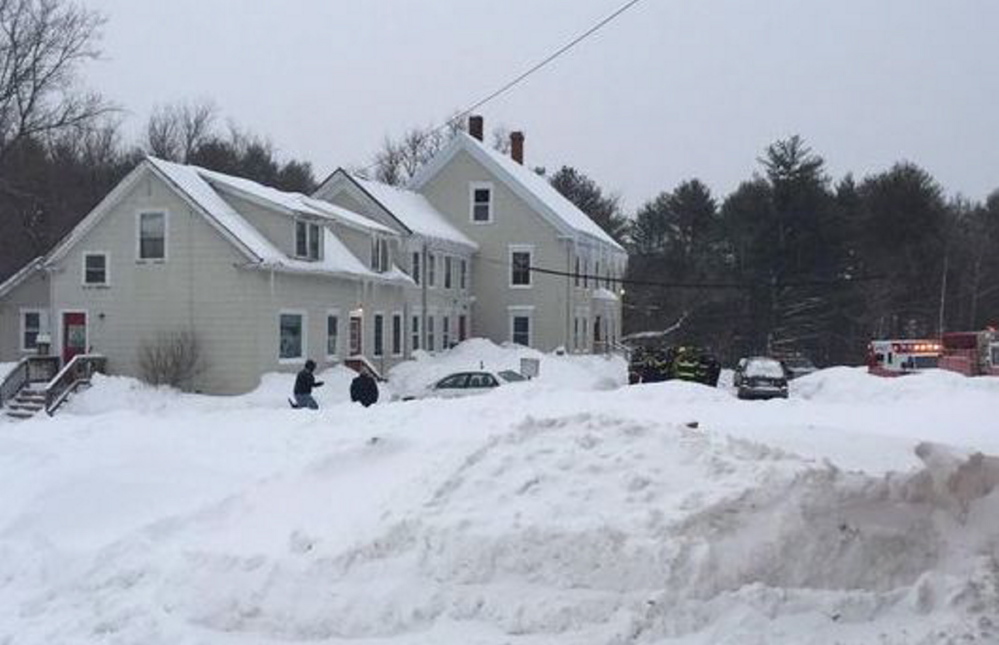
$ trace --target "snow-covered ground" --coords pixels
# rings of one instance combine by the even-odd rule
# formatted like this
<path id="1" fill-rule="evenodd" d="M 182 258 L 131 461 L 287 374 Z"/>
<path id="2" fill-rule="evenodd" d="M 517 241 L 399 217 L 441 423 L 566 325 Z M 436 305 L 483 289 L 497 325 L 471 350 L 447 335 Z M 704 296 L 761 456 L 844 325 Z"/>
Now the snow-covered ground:
<path id="1" fill-rule="evenodd" d="M 940 372 L 899 379 L 878 379 L 851 368 L 827 370 L 796 381 L 789 401 L 740 402 L 727 392 L 679 382 L 622 387 L 626 366 L 614 358 L 541 356 L 541 377 L 469 399 L 401 401 L 391 399 L 458 369 L 516 367 L 524 351 L 475 343 L 395 369 L 379 404 L 368 409 L 347 403 L 348 371 L 326 372 L 319 413 L 287 409 L 290 375 L 270 375 L 256 393 L 232 398 L 203 397 L 147 388 L 125 378 L 103 378 L 55 417 L 0 425 L 0 639 L 3 645 L 100 643 L 187 644 L 356 643 L 360 645 L 460 644 L 743 644 L 999 642 L 999 464 L 976 451 L 999 455 L 999 379 L 968 379 Z"/>

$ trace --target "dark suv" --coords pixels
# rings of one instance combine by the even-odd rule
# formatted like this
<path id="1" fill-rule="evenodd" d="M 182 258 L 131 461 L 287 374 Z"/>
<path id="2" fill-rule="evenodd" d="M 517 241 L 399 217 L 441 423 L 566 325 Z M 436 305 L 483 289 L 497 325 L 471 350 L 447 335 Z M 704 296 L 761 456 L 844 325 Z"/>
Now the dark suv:
<path id="1" fill-rule="evenodd" d="M 773 358 L 765 357 L 751 357 L 740 360 L 733 377 L 733 383 L 737 389 L 737 394 L 740 399 L 755 399 L 788 398 L 788 381 L 785 369 L 781 362 Z"/>

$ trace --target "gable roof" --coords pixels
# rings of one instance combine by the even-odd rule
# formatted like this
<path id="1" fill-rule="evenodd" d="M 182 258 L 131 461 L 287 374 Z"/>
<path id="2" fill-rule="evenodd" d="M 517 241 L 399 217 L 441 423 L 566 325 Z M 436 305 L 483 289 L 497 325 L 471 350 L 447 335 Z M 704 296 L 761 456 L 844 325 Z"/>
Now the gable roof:
<path id="1" fill-rule="evenodd" d="M 340 179 L 350 182 L 364 194 L 384 209 L 408 231 L 421 236 L 466 246 L 472 249 L 477 249 L 478 245 L 447 220 L 424 196 L 412 191 L 353 175 L 339 167 L 323 184 L 320 188 Z"/>
<path id="2" fill-rule="evenodd" d="M 467 133 L 461 132 L 456 135 L 451 143 L 426 164 L 412 180 L 410 187 L 417 191 L 430 182 L 459 151 L 465 151 L 484 166 L 554 226 L 565 234 L 583 235 L 624 254 L 624 248 L 612 238 L 590 218 L 555 189 L 541 176 L 510 158 L 488 147 Z"/>
<path id="3" fill-rule="evenodd" d="M 410 280 L 407 276 L 397 268 L 382 274 L 373 271 L 354 255 L 328 228 L 324 228 L 324 253 L 321 261 L 307 261 L 289 257 L 265 237 L 229 204 L 205 177 L 210 173 L 216 182 L 238 179 L 196 167 L 147 157 L 106 196 L 55 249 L 48 258 L 48 262 L 54 262 L 62 257 L 112 209 L 144 172 L 151 172 L 167 183 L 245 256 L 250 262 L 247 267 L 301 273 L 310 273 L 358 277 L 382 281 Z M 390 229 L 371 221 L 368 230 L 383 230 L 393 233 Z M 280 199 L 282 195 L 299 195 L 274 190 L 273 199 Z M 267 187 L 244 180 L 262 189 Z M 356 218 L 367 220 L 358 214 L 352 214 Z M 303 201 L 303 209 L 309 204 Z M 291 204 L 295 198 L 288 198 Z"/>
<path id="4" fill-rule="evenodd" d="M 2 298 L 33 275 L 38 270 L 42 268 L 45 258 L 42 256 L 34 259 L 16 272 L 0 285 L 0 298 Z"/>
<path id="5" fill-rule="evenodd" d="M 263 185 L 248 179 L 233 176 L 193 166 L 187 166 L 195 171 L 203 179 L 214 186 L 234 193 L 257 203 L 289 213 L 337 221 L 350 227 L 387 234 L 396 234 L 393 230 L 369 218 L 344 208 L 295 192 L 287 192 Z"/>

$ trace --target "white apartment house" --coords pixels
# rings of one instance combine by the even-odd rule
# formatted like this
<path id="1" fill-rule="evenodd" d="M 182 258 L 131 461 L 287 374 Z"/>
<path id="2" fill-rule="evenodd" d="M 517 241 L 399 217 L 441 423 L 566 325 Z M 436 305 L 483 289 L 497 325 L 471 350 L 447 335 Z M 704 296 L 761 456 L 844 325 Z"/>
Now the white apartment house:
<path id="1" fill-rule="evenodd" d="M 142 349 L 168 334 L 190 332 L 202 347 L 203 365 L 188 387 L 208 393 L 241 393 L 255 388 L 264 372 L 297 370 L 307 357 L 324 365 L 365 362 L 381 374 L 417 350 L 439 352 L 473 335 L 550 351 L 558 348 L 578 352 L 604 351 L 617 340 L 621 324 L 620 282 L 628 259 L 623 249 L 540 177 L 523 166 L 523 137 L 515 132 L 512 159 L 482 145 L 482 119 L 473 116 L 470 134 L 460 134 L 435 157 L 408 188 L 393 187 L 335 171 L 312 196 L 278 191 L 241 178 L 151 158 L 140 163 L 50 254 L 33 262 L 0 285 L 0 363 L 35 354 L 39 339 L 51 339 L 51 351 L 65 362 L 81 352 L 105 355 L 111 373 L 140 376 Z"/>

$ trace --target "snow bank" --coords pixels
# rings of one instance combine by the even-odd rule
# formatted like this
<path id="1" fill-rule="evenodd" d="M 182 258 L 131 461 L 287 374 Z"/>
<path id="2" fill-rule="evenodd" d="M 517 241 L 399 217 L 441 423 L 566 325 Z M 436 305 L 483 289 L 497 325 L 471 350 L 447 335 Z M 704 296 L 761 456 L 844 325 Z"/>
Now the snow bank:
<path id="1" fill-rule="evenodd" d="M 497 345 L 485 339 L 470 339 L 449 350 L 433 354 L 420 351 L 415 353 L 414 359 L 395 366 L 387 375 L 391 391 L 400 397 L 418 394 L 442 378 L 455 372 L 477 370 L 501 371 L 506 370 L 520 371 L 522 357 L 540 360 L 539 376 L 536 381 L 546 386 L 560 389 L 601 390 L 612 389 L 627 383 L 627 364 L 619 356 L 544 354 L 535 350 L 512 344 Z"/>
<path id="2" fill-rule="evenodd" d="M 802 390 L 789 401 L 740 402 L 725 391 L 679 381 L 605 390 L 593 385 L 623 377 L 623 366 L 601 358 L 544 356 L 538 382 L 467 399 L 390 402 L 367 409 L 340 400 L 349 373 L 327 373 L 329 399 L 318 413 L 290 410 L 283 402 L 292 376 L 270 375 L 256 392 L 243 397 L 215 398 L 144 388 L 124 380 L 100 378 L 61 415 L 0 428 L 0 644 L 37 645 L 52 643 L 359 643 L 365 645 L 411 645 L 431 643 L 759 645 L 999 642 L 999 458 L 985 454 L 968 428 L 998 436 L 999 395 L 988 382 L 930 375 L 929 381 L 870 386 L 914 391 L 895 397 L 865 390 L 855 371 L 832 370 L 803 380 Z M 518 360 L 517 349 L 475 344 L 417 362 L 442 370 L 470 360 Z M 862 467 L 873 455 L 900 466 L 892 471 Z M 399 368 L 411 384 L 422 378 L 410 365 Z M 964 447 L 942 445 L 955 436 Z"/>

